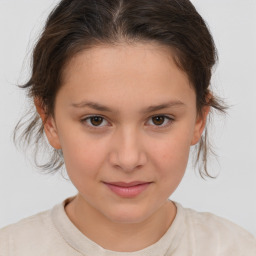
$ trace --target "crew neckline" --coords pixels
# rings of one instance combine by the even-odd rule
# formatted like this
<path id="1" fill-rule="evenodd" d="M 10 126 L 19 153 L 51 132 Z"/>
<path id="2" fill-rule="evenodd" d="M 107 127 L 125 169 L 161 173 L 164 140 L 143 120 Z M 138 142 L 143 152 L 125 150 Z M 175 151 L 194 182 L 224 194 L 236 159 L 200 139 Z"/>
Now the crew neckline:
<path id="1" fill-rule="evenodd" d="M 167 251 L 174 251 L 178 245 L 185 230 L 184 217 L 184 209 L 178 202 L 172 201 L 176 206 L 177 210 L 176 215 L 171 225 L 163 236 L 155 243 L 143 249 L 137 251 L 131 252 L 121 252 L 108 250 L 102 247 L 84 235 L 73 223 L 66 214 L 65 209 L 65 205 L 72 201 L 76 197 L 73 196 L 66 199 L 53 207 L 50 214 L 53 223 L 55 227 L 66 242 L 74 249 L 78 251 L 84 255 L 97 256 L 146 256 L 165 255 Z"/>

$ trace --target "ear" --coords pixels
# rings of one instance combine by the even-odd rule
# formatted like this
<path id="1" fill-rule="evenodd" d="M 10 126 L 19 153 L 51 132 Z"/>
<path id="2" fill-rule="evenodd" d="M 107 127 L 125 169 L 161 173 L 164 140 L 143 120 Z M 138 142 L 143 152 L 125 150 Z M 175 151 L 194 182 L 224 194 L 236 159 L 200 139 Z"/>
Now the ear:
<path id="1" fill-rule="evenodd" d="M 195 124 L 193 137 L 191 143 L 191 145 L 194 145 L 198 143 L 204 130 L 206 123 L 207 117 L 209 113 L 210 109 L 210 106 L 204 106 L 201 114 L 198 114 L 197 119 Z"/>
<path id="2" fill-rule="evenodd" d="M 42 121 L 44 125 L 44 130 L 48 140 L 51 146 L 56 149 L 61 149 L 61 147 L 57 130 L 56 124 L 54 118 L 51 116 L 47 116 L 46 112 L 41 100 L 38 98 L 34 98 L 34 103 L 37 111 L 40 116 Z"/>

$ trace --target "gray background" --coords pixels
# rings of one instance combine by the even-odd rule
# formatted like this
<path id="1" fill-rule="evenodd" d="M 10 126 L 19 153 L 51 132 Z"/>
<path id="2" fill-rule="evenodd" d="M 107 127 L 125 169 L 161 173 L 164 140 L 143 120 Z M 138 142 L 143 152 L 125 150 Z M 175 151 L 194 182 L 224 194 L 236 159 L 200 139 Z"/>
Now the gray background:
<path id="1" fill-rule="evenodd" d="M 194 0 L 193 2 L 210 27 L 218 49 L 220 59 L 212 80 L 212 87 L 221 97 L 225 98 L 232 107 L 226 117 L 216 117 L 211 130 L 211 136 L 219 156 L 218 161 L 211 161 L 211 170 L 220 174 L 217 179 L 204 181 L 194 171 L 190 165 L 182 182 L 171 198 L 186 207 L 193 208 L 199 211 L 209 211 L 226 218 L 242 226 L 256 236 L 256 169 L 255 165 L 256 153 L 256 109 L 255 105 L 256 93 L 256 0 Z M 11 140 L 12 131 L 15 125 L 28 106 L 24 92 L 17 88 L 15 84 L 24 82 L 28 76 L 30 52 L 48 14 L 57 1 L 49 0 L 0 0 L 0 125 L 0 203 L 0 228 L 43 210 L 47 210 L 67 197 L 75 194 L 76 190 L 70 182 L 63 179 L 59 174 L 52 176 L 40 175 L 23 153 L 17 151 Z"/>

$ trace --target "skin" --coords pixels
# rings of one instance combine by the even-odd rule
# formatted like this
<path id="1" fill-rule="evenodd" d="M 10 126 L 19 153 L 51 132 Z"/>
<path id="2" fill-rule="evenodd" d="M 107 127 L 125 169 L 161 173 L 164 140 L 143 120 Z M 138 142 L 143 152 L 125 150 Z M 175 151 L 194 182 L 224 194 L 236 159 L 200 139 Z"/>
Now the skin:
<path id="1" fill-rule="evenodd" d="M 154 44 L 137 43 L 132 45 L 124 44 L 113 46 L 102 45 L 82 52 L 72 58 L 66 67 L 63 74 L 63 84 L 56 97 L 54 117 L 50 116 L 45 123 L 45 132 L 51 145 L 57 149 L 62 149 L 66 167 L 70 179 L 78 191 L 78 195 L 65 208 L 67 215 L 82 233 L 101 246 L 109 250 L 127 252 L 140 250 L 158 241 L 172 224 L 176 214 L 176 206 L 168 199 L 180 183 L 185 172 L 189 154 L 190 147 L 198 142 L 204 129 L 209 107 L 204 107 L 202 115 L 198 115 L 196 109 L 196 96 L 186 74 L 176 66 L 172 58 L 170 49 Z M 147 189 L 137 196 L 132 198 L 123 198 L 112 192 L 103 182 L 111 182 L 118 181 L 129 182 L 137 180 L 151 182 Z M 100 111 L 81 105 L 82 101 L 91 101 L 111 108 L 113 112 Z M 176 103 L 172 106 L 151 112 L 141 112 L 146 108 L 153 105 L 159 105 L 171 101 Z M 37 109 L 42 119 L 45 119 L 44 108 L 35 100 Z M 101 122 L 90 119 L 84 119 L 89 115 L 98 115 L 104 118 Z M 171 121 L 166 118 L 157 120 L 151 117 L 164 115 L 171 117 Z"/>

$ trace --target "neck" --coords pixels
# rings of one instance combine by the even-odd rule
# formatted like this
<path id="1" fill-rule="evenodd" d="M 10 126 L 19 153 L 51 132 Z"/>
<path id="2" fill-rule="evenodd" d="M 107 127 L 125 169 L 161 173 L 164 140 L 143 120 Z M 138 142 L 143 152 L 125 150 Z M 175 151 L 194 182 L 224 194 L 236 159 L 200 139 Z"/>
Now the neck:
<path id="1" fill-rule="evenodd" d="M 131 252 L 143 249 L 157 242 L 166 232 L 174 220 L 176 213 L 176 206 L 170 201 L 168 201 L 163 205 L 154 213 L 142 222 L 136 223 L 117 223 L 110 220 L 100 213 L 94 208 L 85 202 L 79 194 L 64 208 L 69 218 L 78 229 L 88 238 L 107 250 L 122 252 Z"/>

